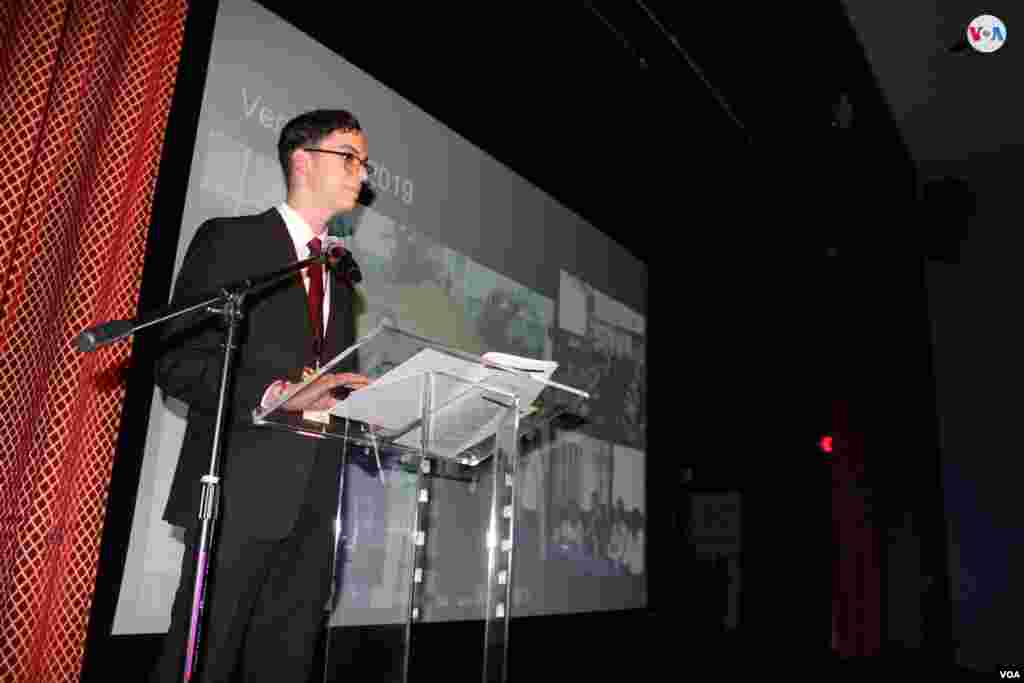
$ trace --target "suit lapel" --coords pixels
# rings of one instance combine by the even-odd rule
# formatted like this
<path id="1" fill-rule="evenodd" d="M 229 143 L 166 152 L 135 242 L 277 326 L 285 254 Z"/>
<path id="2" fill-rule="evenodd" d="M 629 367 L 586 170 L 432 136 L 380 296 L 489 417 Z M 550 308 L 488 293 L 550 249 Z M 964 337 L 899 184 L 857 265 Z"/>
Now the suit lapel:
<path id="1" fill-rule="evenodd" d="M 330 299 L 329 313 L 325 331 L 323 360 L 327 362 L 354 341 L 351 305 L 353 294 L 346 284 L 338 282 L 336 277 L 328 271 L 326 280 Z M 283 306 L 290 309 L 281 316 L 289 324 L 301 327 L 305 346 L 303 355 L 312 361 L 313 329 L 308 307 L 308 298 L 300 274 L 296 273 L 293 280 L 281 294 Z M 273 259 L 283 267 L 299 259 L 286 224 L 276 208 L 267 211 L 263 215 L 272 238 Z M 295 319 L 294 315 L 301 315 L 302 323 Z"/>
<path id="2" fill-rule="evenodd" d="M 282 306 L 287 309 L 285 316 L 292 329 L 301 329 L 304 346 L 303 356 L 311 358 L 313 342 L 313 329 L 309 314 L 308 299 L 301 272 L 296 272 L 292 277 L 284 292 L 281 292 Z M 279 269 L 297 261 L 299 257 L 286 224 L 276 208 L 272 208 L 264 214 L 273 245 L 274 253 L 272 257 Z"/>

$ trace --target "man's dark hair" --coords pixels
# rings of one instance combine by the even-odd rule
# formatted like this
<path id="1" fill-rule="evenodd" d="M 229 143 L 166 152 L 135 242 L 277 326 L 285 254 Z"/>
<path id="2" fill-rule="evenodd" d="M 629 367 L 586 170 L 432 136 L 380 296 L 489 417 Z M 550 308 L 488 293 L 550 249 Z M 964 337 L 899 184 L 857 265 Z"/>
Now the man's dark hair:
<path id="1" fill-rule="evenodd" d="M 315 110 L 299 115 L 288 122 L 282 129 L 278 143 L 278 154 L 286 185 L 290 189 L 291 155 L 298 148 L 317 145 L 327 136 L 337 131 L 363 131 L 355 116 L 346 110 L 331 109 L 329 110 Z"/>

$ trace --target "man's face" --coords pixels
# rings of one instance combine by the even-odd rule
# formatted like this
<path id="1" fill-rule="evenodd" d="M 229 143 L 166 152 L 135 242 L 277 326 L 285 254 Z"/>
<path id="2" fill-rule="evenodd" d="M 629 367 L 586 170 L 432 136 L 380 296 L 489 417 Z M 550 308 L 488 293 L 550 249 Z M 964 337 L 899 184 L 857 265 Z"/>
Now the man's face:
<path id="1" fill-rule="evenodd" d="M 359 196 L 362 184 L 368 178 L 365 163 L 368 158 L 366 137 L 360 131 L 342 131 L 338 130 L 328 135 L 318 143 L 309 147 L 341 153 L 349 156 L 327 152 L 304 151 L 308 161 L 305 166 L 305 182 L 318 206 L 331 210 L 331 214 L 353 210 Z"/>

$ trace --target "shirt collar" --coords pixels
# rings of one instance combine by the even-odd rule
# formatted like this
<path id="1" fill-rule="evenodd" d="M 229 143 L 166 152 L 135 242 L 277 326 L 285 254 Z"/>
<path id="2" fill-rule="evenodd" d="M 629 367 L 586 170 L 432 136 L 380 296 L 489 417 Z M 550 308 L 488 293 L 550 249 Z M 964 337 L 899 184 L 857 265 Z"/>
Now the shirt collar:
<path id="1" fill-rule="evenodd" d="M 296 255 L 301 259 L 307 258 L 309 254 L 308 242 L 317 236 L 309 225 L 300 214 L 287 204 L 287 202 L 282 202 L 277 209 L 285 223 L 291 238 L 295 247 Z"/>

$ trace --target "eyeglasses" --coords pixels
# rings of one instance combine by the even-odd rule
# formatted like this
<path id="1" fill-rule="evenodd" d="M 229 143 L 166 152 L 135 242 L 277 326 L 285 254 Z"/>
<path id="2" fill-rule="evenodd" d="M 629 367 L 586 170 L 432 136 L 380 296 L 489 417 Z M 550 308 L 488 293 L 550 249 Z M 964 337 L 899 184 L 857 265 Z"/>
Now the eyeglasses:
<path id="1" fill-rule="evenodd" d="M 349 171 L 354 173 L 357 172 L 360 166 L 365 170 L 367 176 L 373 177 L 375 172 L 375 167 L 369 163 L 369 159 L 362 159 L 352 152 L 318 148 L 302 148 L 306 151 L 326 153 L 341 156 L 344 160 Z"/>

